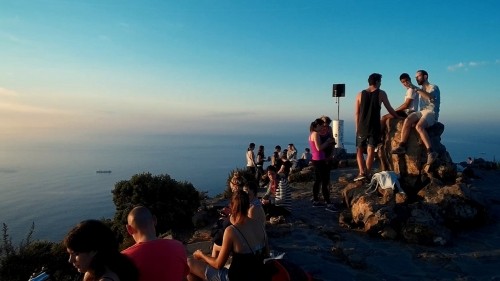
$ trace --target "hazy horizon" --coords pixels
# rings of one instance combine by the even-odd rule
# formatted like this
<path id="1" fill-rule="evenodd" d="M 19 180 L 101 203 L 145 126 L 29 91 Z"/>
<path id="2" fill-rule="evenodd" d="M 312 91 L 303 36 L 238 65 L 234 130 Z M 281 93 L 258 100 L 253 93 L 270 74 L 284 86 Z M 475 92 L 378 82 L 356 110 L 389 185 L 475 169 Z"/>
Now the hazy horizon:
<path id="1" fill-rule="evenodd" d="M 0 13 L 0 119 L 1 142 L 11 144 L 42 141 L 98 141 L 104 138 L 195 132 L 208 134 L 241 133 L 280 133 L 305 127 L 320 114 L 337 117 L 337 105 L 332 97 L 332 83 L 346 83 L 346 98 L 340 98 L 340 118 L 349 123 L 354 113 L 354 101 L 356 93 L 367 87 L 367 78 L 372 72 L 382 73 L 382 89 L 386 90 L 394 108 L 403 102 L 404 90 L 399 81 L 399 76 L 403 71 L 413 77 L 419 68 L 429 71 L 429 81 L 440 86 L 442 98 L 440 121 L 457 130 L 482 126 L 484 120 L 494 125 L 500 118 L 496 102 L 500 86 L 497 82 L 500 65 L 500 20 L 497 14 L 500 2 L 493 0 L 455 2 L 452 8 L 448 2 L 424 0 L 417 3 L 400 1 L 375 2 L 371 1 L 260 1 L 136 1 L 2 0 Z"/>

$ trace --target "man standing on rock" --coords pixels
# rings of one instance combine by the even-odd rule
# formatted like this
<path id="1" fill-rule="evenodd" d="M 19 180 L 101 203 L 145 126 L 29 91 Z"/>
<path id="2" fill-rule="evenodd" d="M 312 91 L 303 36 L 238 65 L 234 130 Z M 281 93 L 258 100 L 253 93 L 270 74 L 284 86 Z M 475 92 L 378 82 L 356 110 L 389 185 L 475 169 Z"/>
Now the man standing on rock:
<path id="1" fill-rule="evenodd" d="M 410 130 L 414 126 L 427 150 L 427 165 L 431 165 L 436 159 L 438 155 L 433 149 L 429 136 L 426 129 L 434 124 L 438 121 L 440 106 L 440 92 L 438 86 L 428 82 L 428 73 L 424 70 L 418 70 L 416 73 L 416 80 L 421 89 L 412 84 L 409 86 L 413 89 L 420 95 L 420 111 L 412 113 L 405 119 L 401 133 L 401 141 L 398 147 L 392 150 L 391 153 L 394 154 L 402 155 L 406 153 L 406 143 L 409 137 Z"/>
<path id="2" fill-rule="evenodd" d="M 372 173 L 371 172 L 374 160 L 374 154 L 375 148 L 381 143 L 380 136 L 381 131 L 380 116 L 381 106 L 382 102 L 392 116 L 399 119 L 399 116 L 389 103 L 386 92 L 380 89 L 382 75 L 377 73 L 372 73 L 368 79 L 369 87 L 358 94 L 356 98 L 355 107 L 356 137 L 357 159 L 359 174 L 354 180 L 355 181 L 363 180 Z M 367 153 L 366 164 L 364 160 L 364 152 L 366 148 Z"/>

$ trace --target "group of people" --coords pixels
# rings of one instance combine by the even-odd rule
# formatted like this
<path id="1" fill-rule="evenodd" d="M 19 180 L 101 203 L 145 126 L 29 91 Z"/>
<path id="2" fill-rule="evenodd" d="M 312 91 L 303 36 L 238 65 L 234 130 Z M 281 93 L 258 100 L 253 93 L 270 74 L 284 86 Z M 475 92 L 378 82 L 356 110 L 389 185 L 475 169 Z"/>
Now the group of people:
<path id="1" fill-rule="evenodd" d="M 293 168 L 300 164 L 301 166 L 306 160 L 308 164 L 309 155 L 307 153 L 303 153 L 300 159 L 297 159 L 297 149 L 293 143 L 288 144 L 288 148 L 282 150 L 281 145 L 276 145 L 274 150 L 271 156 L 265 157 L 264 145 L 260 145 L 256 155 L 254 151 L 256 147 L 255 143 L 250 143 L 247 149 L 246 156 L 246 169 L 253 174 L 258 182 L 267 176 L 264 167 L 264 162 L 270 162 L 269 166 L 274 166 L 279 174 L 288 176 Z"/>
<path id="2" fill-rule="evenodd" d="M 404 102 L 395 111 L 392 107 L 388 99 L 386 92 L 380 89 L 382 76 L 381 74 L 375 73 L 371 74 L 368 79 L 368 88 L 358 93 L 356 97 L 355 108 L 356 140 L 356 150 L 359 173 L 355 181 L 363 180 L 371 176 L 376 147 L 380 146 L 384 135 L 383 132 L 387 120 L 391 118 L 404 118 L 403 128 L 402 126 L 400 141 L 397 147 L 391 151 L 392 154 L 403 155 L 406 153 L 406 143 L 409 137 L 411 128 L 415 128 L 427 150 L 427 158 L 426 165 L 430 165 L 437 159 L 438 154 L 433 148 L 429 136 L 426 129 L 434 125 L 438 120 L 440 108 L 440 91 L 437 85 L 431 84 L 428 80 L 429 74 L 424 70 L 417 70 L 415 78 L 419 87 L 415 86 L 411 81 L 410 76 L 406 73 L 401 74 L 399 80 L 406 89 L 405 98 Z M 380 113 L 382 103 L 389 113 L 381 118 Z M 367 155 L 365 161 L 364 157 L 365 151 Z"/>
<path id="3" fill-rule="evenodd" d="M 97 220 L 84 220 L 68 232 L 63 242 L 69 255 L 69 261 L 83 276 L 83 281 L 127 281 L 184 280 L 189 273 L 186 251 L 182 243 L 173 239 L 162 239 L 157 237 L 155 228 L 156 218 L 147 207 L 137 206 L 128 215 L 126 228 L 136 243 L 132 246 L 120 252 L 118 243 L 115 234 L 104 222 Z"/>
<path id="4" fill-rule="evenodd" d="M 84 281 L 203 280 L 263 280 L 265 272 L 263 260 L 269 254 L 269 246 L 265 228 L 266 213 L 289 214 L 291 210 L 291 196 L 287 178 L 290 167 L 285 167 L 284 162 L 297 160 L 297 151 L 293 144 L 289 144 L 287 151 L 282 153 L 280 145 L 276 147 L 272 157 L 264 157 L 264 147 L 260 146 L 256 159 L 254 154 L 255 144 L 251 142 L 247 151 L 247 169 L 256 175 L 256 180 L 264 174 L 264 161 L 272 161 L 265 171 L 269 180 L 266 194 L 260 200 L 257 195 L 258 183 L 251 181 L 243 184 L 235 180 L 230 205 L 230 225 L 224 231 L 222 240 L 216 253 L 208 255 L 199 250 L 195 250 L 192 257 L 187 258 L 185 247 L 178 240 L 158 238 L 155 231 L 156 219 L 148 208 L 141 206 L 135 207 L 128 215 L 126 228 L 136 243 L 132 246 L 120 252 L 115 234 L 106 224 L 98 220 L 87 220 L 80 223 L 69 232 L 63 242 L 69 255 L 69 261 L 83 276 Z M 427 150 L 427 164 L 431 165 L 439 155 L 433 149 L 426 129 L 438 121 L 440 106 L 440 92 L 437 86 L 428 82 L 428 73 L 424 70 L 417 70 L 415 79 L 420 87 L 413 85 L 408 74 L 404 73 L 400 76 L 401 83 L 407 89 L 404 103 L 395 110 L 391 106 L 386 93 L 380 89 L 382 75 L 373 72 L 368 79 L 368 88 L 357 94 L 355 105 L 356 141 L 359 174 L 354 180 L 363 180 L 371 174 L 375 150 L 382 141 L 382 130 L 388 118 L 405 118 L 399 144 L 391 153 L 400 155 L 406 153 L 406 145 L 411 127 L 415 127 Z M 325 206 L 327 210 L 336 211 L 330 199 L 329 185 L 330 181 L 330 169 L 329 162 L 335 142 L 330 127 L 330 118 L 323 116 L 314 120 L 310 125 L 309 146 L 301 158 L 315 167 L 315 179 L 313 187 L 313 207 Z M 381 119 L 380 112 L 382 103 L 390 113 Z M 224 267 L 232 254 L 232 261 L 229 268 Z M 324 200 L 319 199 L 320 188 Z M 364 156 L 365 151 L 367 156 L 365 161 Z"/>
<path id="5" fill-rule="evenodd" d="M 333 153 L 336 142 L 333 136 L 331 125 L 331 119 L 327 116 L 322 116 L 314 120 L 310 125 L 310 132 L 308 140 L 311 154 L 311 162 L 314 167 L 315 174 L 315 178 L 313 186 L 313 194 L 312 203 L 313 207 L 325 207 L 325 210 L 335 212 L 337 211 L 330 197 L 330 180 L 331 162 L 333 155 Z M 319 197 L 320 187 L 323 198 L 322 202 Z"/>
<path id="6" fill-rule="evenodd" d="M 171 280 L 175 281 L 190 280 L 266 280 L 263 259 L 268 257 L 269 249 L 267 236 L 264 225 L 261 221 L 249 217 L 249 211 L 251 207 L 251 192 L 241 190 L 237 190 L 232 195 L 230 208 L 231 225 L 226 228 L 218 253 L 212 256 L 204 254 L 201 250 L 196 250 L 191 257 L 187 258 L 185 246 L 177 240 L 157 238 L 155 229 L 156 218 L 148 208 L 141 206 L 135 207 L 128 215 L 126 228 L 136 243 L 132 246 L 120 252 L 119 247 L 115 234 L 108 225 L 98 220 L 84 220 L 68 232 L 63 242 L 69 255 L 69 261 L 83 276 L 82 281 L 158 281 Z M 228 270 L 225 266 L 231 254 L 232 261 Z M 253 190 L 256 188 L 248 187 Z"/>

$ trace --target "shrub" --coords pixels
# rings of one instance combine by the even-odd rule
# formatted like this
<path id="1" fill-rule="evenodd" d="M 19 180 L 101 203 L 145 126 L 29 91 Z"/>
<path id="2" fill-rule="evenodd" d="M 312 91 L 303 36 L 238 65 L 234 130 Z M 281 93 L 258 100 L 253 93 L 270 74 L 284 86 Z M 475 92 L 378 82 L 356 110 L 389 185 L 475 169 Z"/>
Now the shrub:
<path id="1" fill-rule="evenodd" d="M 124 226 L 127 222 L 127 216 L 131 209 L 138 205 L 144 206 L 150 209 L 157 218 L 157 232 L 161 234 L 170 231 L 175 234 L 177 232 L 189 230 L 193 229 L 192 217 L 200 205 L 200 193 L 188 182 L 179 182 L 173 179 L 167 174 L 154 176 L 149 173 L 135 174 L 130 180 L 126 180 L 116 183 L 113 192 L 113 201 L 116 207 L 116 210 L 113 222 L 113 228 L 122 234 L 122 238 L 129 239 Z"/>
<path id="2" fill-rule="evenodd" d="M 74 280 L 78 273 L 68 262 L 68 255 L 65 249 L 61 243 L 57 243 L 39 240 L 35 241 L 31 240 L 34 230 L 34 225 L 33 223 L 25 239 L 21 241 L 18 247 L 14 246 L 8 233 L 8 228 L 6 224 L 3 224 L 3 242 L 0 248 L 0 280 L 18 281 L 24 281 L 28 280 L 32 273 L 39 270 L 43 267 L 47 269 L 46 272 L 56 280 L 61 281 L 70 280 Z"/>

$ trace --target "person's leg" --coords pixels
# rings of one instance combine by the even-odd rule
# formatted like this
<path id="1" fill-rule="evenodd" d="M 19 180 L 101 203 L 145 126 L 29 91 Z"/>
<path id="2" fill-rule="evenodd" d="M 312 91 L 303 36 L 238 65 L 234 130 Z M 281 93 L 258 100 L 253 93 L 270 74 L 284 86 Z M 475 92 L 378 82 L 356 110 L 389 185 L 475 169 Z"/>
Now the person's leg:
<path id="1" fill-rule="evenodd" d="M 380 122 L 381 128 L 381 133 L 383 137 L 385 134 L 385 132 L 387 121 L 388 120 L 393 117 L 392 116 L 391 114 L 387 114 L 383 116 L 382 117 Z"/>
<path id="2" fill-rule="evenodd" d="M 438 153 L 434 152 L 432 146 L 429 135 L 428 136 L 427 128 L 431 126 L 435 123 L 435 116 L 433 112 L 425 112 L 415 127 L 419 135 L 427 150 L 427 160 L 425 164 L 430 165 L 437 159 Z"/>
<path id="3" fill-rule="evenodd" d="M 363 150 L 365 150 L 361 147 L 357 147 L 357 156 L 356 158 L 358 166 L 359 171 L 359 175 L 364 175 L 365 173 L 365 163 Z"/>
<path id="4" fill-rule="evenodd" d="M 358 166 L 359 172 L 358 177 L 355 178 L 354 181 L 360 180 L 364 178 L 363 176 L 365 175 L 366 167 L 364 156 L 365 151 L 367 146 L 367 136 L 363 136 L 358 134 L 356 136 L 356 158 Z"/>
<path id="5" fill-rule="evenodd" d="M 401 139 L 399 145 L 391 151 L 391 154 L 396 154 L 401 155 L 406 153 L 406 148 L 405 148 L 407 140 L 408 140 L 411 128 L 419 121 L 421 116 L 421 112 L 415 112 L 408 115 L 408 116 L 404 121 L 403 126 L 401 130 Z"/>
<path id="6" fill-rule="evenodd" d="M 432 146 L 426 129 L 429 127 L 429 122 L 427 121 L 428 115 L 429 114 L 424 114 L 423 116 L 418 122 L 415 127 L 415 128 L 419 135 L 427 150 L 428 149 L 429 150 Z"/>
<path id="7" fill-rule="evenodd" d="M 373 164 L 375 155 L 374 150 L 375 152 L 375 148 L 373 145 L 369 145 L 367 148 L 367 153 L 366 166 L 366 170 L 365 174 L 368 175 L 370 175 L 372 171 Z"/>
<path id="8" fill-rule="evenodd" d="M 271 209 L 270 213 L 270 217 L 285 216 L 291 215 L 290 214 L 290 212 L 286 209 L 284 207 L 275 205 L 271 205 L 270 208 Z"/>
<path id="9" fill-rule="evenodd" d="M 401 143 L 406 143 L 409 137 L 410 131 L 413 126 L 418 122 L 420 118 L 418 114 L 411 113 L 404 121 L 403 126 L 401 133 Z"/>
<path id="10" fill-rule="evenodd" d="M 197 260 L 193 257 L 189 257 L 187 261 L 190 271 L 190 272 L 187 278 L 189 281 L 194 280 L 204 280 L 205 278 L 205 272 L 207 264 L 203 261 L 199 260 Z"/>
<path id="11" fill-rule="evenodd" d="M 331 203 L 330 198 L 330 192 L 329 188 L 330 182 L 330 168 L 329 164 L 325 164 L 325 167 L 323 168 L 322 175 L 322 184 L 321 182 L 322 188 L 322 193 L 324 201 L 328 204 L 330 204 Z"/>
<path id="12" fill-rule="evenodd" d="M 313 162 L 315 173 L 315 180 L 313 186 L 313 201 L 319 201 L 319 190 L 321 183 L 321 162 L 323 161 L 317 161 L 315 160 L 311 162 Z"/>

